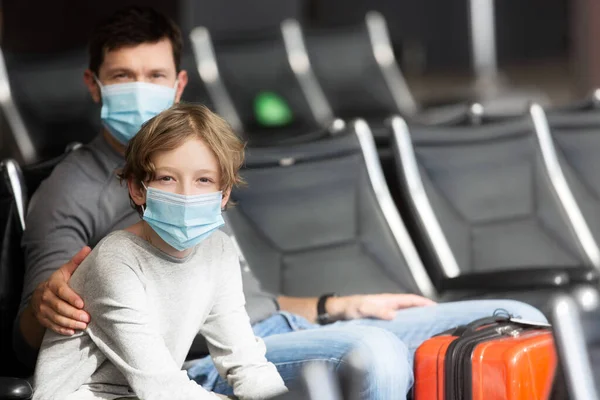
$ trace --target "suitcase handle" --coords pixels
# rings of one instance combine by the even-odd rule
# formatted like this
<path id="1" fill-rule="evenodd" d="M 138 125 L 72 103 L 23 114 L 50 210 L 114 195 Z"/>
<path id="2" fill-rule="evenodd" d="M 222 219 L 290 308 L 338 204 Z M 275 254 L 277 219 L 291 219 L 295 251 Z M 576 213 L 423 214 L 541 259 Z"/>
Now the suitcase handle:
<path id="1" fill-rule="evenodd" d="M 521 321 L 520 319 L 513 319 L 513 317 L 509 315 L 502 315 L 498 314 L 490 317 L 486 317 L 475 320 L 470 323 L 465 325 L 461 325 L 438 334 L 437 336 L 448 335 L 460 337 L 464 337 L 472 335 L 480 328 L 487 325 L 494 325 L 502 323 L 509 323 L 526 328 L 547 328 L 551 325 L 543 323 L 537 323 L 525 321 Z"/>
<path id="2" fill-rule="evenodd" d="M 504 322 L 510 322 L 510 316 L 496 315 L 490 317 L 486 317 L 478 319 L 466 325 L 459 326 L 453 330 L 452 335 L 460 337 L 467 336 L 473 334 L 475 331 L 483 326 L 496 324 Z"/>

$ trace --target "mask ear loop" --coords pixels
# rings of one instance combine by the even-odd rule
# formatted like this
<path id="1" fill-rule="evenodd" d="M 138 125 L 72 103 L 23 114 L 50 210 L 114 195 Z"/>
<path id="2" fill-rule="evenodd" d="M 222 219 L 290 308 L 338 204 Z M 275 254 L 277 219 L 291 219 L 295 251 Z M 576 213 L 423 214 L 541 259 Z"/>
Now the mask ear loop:
<path id="1" fill-rule="evenodd" d="M 174 97 L 173 101 L 175 102 L 176 96 L 177 98 L 177 93 L 178 85 L 179 81 L 178 78 L 176 78 L 175 83 L 173 88 L 175 93 L 174 92 Z"/>
<path id="2" fill-rule="evenodd" d="M 140 181 L 142 185 L 146 191 L 147 194 L 148 189 L 144 183 L 143 181 Z M 145 207 L 144 205 L 140 205 L 140 206 L 142 209 L 142 214 L 146 213 L 145 212 Z"/>
<path id="3" fill-rule="evenodd" d="M 94 73 L 94 79 L 96 83 L 99 87 L 101 91 L 102 91 L 104 87 L 97 76 Z"/>

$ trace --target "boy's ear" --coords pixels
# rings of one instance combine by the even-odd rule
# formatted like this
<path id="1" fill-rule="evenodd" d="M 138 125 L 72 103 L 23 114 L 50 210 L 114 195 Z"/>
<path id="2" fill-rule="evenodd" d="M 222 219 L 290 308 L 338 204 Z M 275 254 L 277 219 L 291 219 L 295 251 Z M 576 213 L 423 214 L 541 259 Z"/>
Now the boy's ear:
<path id="1" fill-rule="evenodd" d="M 135 204 L 139 206 L 146 204 L 146 191 L 142 185 L 137 180 L 133 178 L 129 178 L 127 181 L 128 188 L 130 197 Z"/>
<path id="2" fill-rule="evenodd" d="M 225 210 L 230 198 L 231 190 L 230 188 L 229 190 L 227 190 L 223 191 L 221 207 L 222 210 Z"/>

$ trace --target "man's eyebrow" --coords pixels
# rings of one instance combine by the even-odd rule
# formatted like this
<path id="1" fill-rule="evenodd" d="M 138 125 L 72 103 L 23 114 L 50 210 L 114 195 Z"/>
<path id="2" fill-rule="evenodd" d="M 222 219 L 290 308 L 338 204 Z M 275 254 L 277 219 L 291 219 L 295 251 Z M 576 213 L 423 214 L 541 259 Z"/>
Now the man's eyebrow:
<path id="1" fill-rule="evenodd" d="M 116 66 L 118 67 L 108 68 L 108 69 L 106 73 L 109 75 L 111 75 L 120 72 L 130 73 L 134 72 L 132 70 L 125 67 L 120 67 Z"/>
<path id="2" fill-rule="evenodd" d="M 167 73 L 168 71 L 168 69 L 166 68 L 155 68 L 148 71 L 151 73 L 158 73 L 156 72 Z"/>

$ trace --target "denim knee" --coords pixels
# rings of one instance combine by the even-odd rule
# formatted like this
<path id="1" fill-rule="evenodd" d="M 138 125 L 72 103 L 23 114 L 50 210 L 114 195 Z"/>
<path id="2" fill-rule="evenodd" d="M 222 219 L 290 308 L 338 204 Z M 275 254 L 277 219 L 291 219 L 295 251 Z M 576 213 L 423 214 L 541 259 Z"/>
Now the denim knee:
<path id="1" fill-rule="evenodd" d="M 380 328 L 368 327 L 367 331 L 354 350 L 341 360 L 343 365 L 358 366 L 362 371 L 363 378 L 361 399 L 394 399 L 405 398 L 413 384 L 413 370 L 407 346 L 395 334 Z"/>

